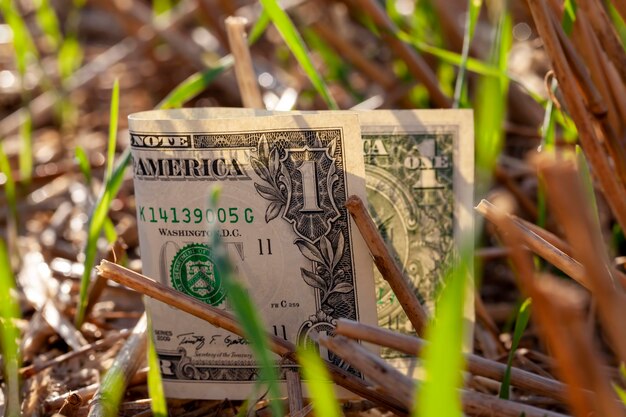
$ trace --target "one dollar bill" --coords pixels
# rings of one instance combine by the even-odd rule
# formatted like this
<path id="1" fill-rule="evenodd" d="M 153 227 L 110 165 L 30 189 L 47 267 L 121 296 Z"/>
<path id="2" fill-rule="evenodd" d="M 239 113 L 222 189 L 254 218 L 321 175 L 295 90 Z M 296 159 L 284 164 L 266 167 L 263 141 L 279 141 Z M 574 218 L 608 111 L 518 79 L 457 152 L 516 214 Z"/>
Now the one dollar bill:
<path id="1" fill-rule="evenodd" d="M 376 324 L 373 269 L 370 254 L 343 204 L 351 194 L 366 198 L 365 173 L 358 116 L 354 114 L 295 115 L 246 117 L 245 112 L 234 110 L 184 109 L 138 113 L 129 117 L 129 125 L 143 273 L 217 308 L 229 309 L 222 276 L 213 259 L 209 233 L 218 233 L 228 251 L 237 275 L 243 280 L 269 331 L 294 343 L 308 340 L 310 332 L 331 333 L 339 317 Z M 155 342 L 167 396 L 177 398 L 247 398 L 257 377 L 257 368 L 246 340 L 154 300 L 147 302 L 153 317 Z M 221 186 L 221 196 L 216 207 L 207 202 L 213 186 Z M 342 362 L 330 353 L 321 351 L 323 357 L 342 366 Z"/>

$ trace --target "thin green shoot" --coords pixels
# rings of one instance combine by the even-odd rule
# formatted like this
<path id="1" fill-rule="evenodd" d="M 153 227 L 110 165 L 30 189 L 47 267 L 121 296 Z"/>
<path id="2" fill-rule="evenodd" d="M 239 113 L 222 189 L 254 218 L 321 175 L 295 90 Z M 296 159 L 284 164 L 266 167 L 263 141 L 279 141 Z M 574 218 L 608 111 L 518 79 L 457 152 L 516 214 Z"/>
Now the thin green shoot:
<path id="1" fill-rule="evenodd" d="M 152 9 L 155 16 L 157 16 L 167 12 L 172 8 L 172 2 L 169 0 L 153 0 L 152 3 Z"/>
<path id="2" fill-rule="evenodd" d="M 68 34 L 63 41 L 59 49 L 58 56 L 58 63 L 59 71 L 62 80 L 67 80 L 81 64 L 83 57 L 83 51 L 78 40 L 74 34 Z"/>
<path id="3" fill-rule="evenodd" d="M 329 417 L 338 417 L 342 416 L 338 401 L 335 394 L 333 382 L 327 369 L 323 361 L 316 350 L 299 346 L 297 353 L 298 361 L 300 365 L 304 380 L 315 411 L 315 415 Z"/>
<path id="4" fill-rule="evenodd" d="M 468 0 L 468 11 L 465 26 L 465 30 L 460 64 L 455 87 L 453 104 L 453 108 L 459 108 L 464 103 L 468 104 L 466 82 L 466 73 L 468 62 L 471 43 L 482 4 L 482 0 Z"/>
<path id="5" fill-rule="evenodd" d="M 180 107 L 186 102 L 192 99 L 205 90 L 207 86 L 226 70 L 232 67 L 234 63 L 234 58 L 230 54 L 221 58 L 214 67 L 199 73 L 195 73 L 190 76 L 171 91 L 157 106 L 157 108 L 168 109 Z"/>
<path id="6" fill-rule="evenodd" d="M 221 74 L 232 67 L 234 63 L 232 55 L 228 54 L 221 58 L 213 67 L 201 72 L 193 74 L 183 81 L 168 94 L 157 106 L 157 108 L 164 109 L 168 109 L 180 107 L 186 102 L 192 99 L 206 89 L 208 85 L 214 81 Z M 262 35 L 265 31 L 270 21 L 267 12 L 263 11 L 261 15 L 251 30 L 248 40 L 249 45 L 254 44 Z"/>
<path id="7" fill-rule="evenodd" d="M 623 46 L 626 46 L 626 24 L 622 18 L 622 17 L 611 1 L 605 1 L 609 15 L 618 34 L 621 40 Z"/>
<path id="8" fill-rule="evenodd" d="M 10 417 L 18 417 L 21 415 L 20 408 L 20 388 L 19 371 L 20 365 L 19 342 L 20 334 L 15 321 L 19 320 L 21 315 L 19 307 L 16 287 L 8 250 L 4 239 L 0 238 L 0 333 L 2 351 L 3 367 L 5 386 L 5 397 L 6 405 L 5 416 Z"/>
<path id="9" fill-rule="evenodd" d="M 260 2 L 290 50 L 308 77 L 315 89 L 325 102 L 329 109 L 338 109 L 337 105 L 330 93 L 323 79 L 314 66 L 310 58 L 309 53 L 305 44 L 286 12 L 280 6 L 276 0 L 260 0 Z"/>
<path id="10" fill-rule="evenodd" d="M 555 114 L 554 103 L 551 99 L 547 101 L 541 132 L 541 139 L 540 152 L 553 152 L 556 145 L 556 137 Z M 545 227 L 547 216 L 547 201 L 545 193 L 545 188 L 542 181 L 538 181 L 537 198 L 537 209 L 538 213 L 537 220 L 537 224 L 541 227 Z M 551 83 L 551 89 L 553 93 L 556 91 L 557 86 L 557 82 L 553 79 Z"/>
<path id="11" fill-rule="evenodd" d="M 423 417 L 437 416 L 462 417 L 460 390 L 462 383 L 462 373 L 465 366 L 463 347 L 465 336 L 464 304 L 466 293 L 466 284 L 469 277 L 471 266 L 471 251 L 466 250 L 461 253 L 458 263 L 446 273 L 445 284 L 438 298 L 435 310 L 435 318 L 428 324 L 425 335 L 429 342 L 424 349 L 422 356 L 424 369 L 424 381 L 416 389 L 416 406 L 412 412 L 412 416 Z"/>
<path id="12" fill-rule="evenodd" d="M 111 161 L 107 161 L 107 170 L 105 174 L 105 181 L 101 192 L 96 202 L 90 217 L 89 222 L 87 240 L 85 251 L 84 270 L 81 281 L 79 301 L 75 322 L 77 328 L 80 328 L 84 319 L 84 315 L 88 300 L 88 291 L 91 278 L 91 274 L 97 253 L 97 241 L 108 218 L 108 213 L 110 205 L 120 188 L 123 180 L 124 172 L 130 158 L 130 152 L 126 151 L 122 156 L 116 168 L 113 170 Z M 118 108 L 111 108 L 110 121 L 110 132 L 113 132 L 113 136 L 109 135 L 109 148 L 107 152 L 108 157 L 112 158 L 114 154 L 117 130 L 117 124 Z M 115 83 L 112 94 L 112 102 L 118 101 L 115 97 L 118 87 Z M 112 237 L 111 232 L 109 227 L 108 238 Z"/>
<path id="13" fill-rule="evenodd" d="M 16 228 L 18 221 L 17 200 L 16 187 L 8 157 L 7 156 L 4 150 L 4 143 L 0 141 L 0 171 L 3 175 L 5 193 L 9 210 L 10 216 Z"/>
<path id="14" fill-rule="evenodd" d="M 484 195 L 491 183 L 494 170 L 504 142 L 503 126 L 506 116 L 509 80 L 505 77 L 482 76 L 479 87 L 481 94 L 477 95 L 477 100 L 475 105 L 476 145 L 477 191 L 477 197 Z M 512 19 L 508 11 L 503 11 L 498 22 L 495 39 L 492 46 L 490 63 L 495 66 L 502 72 L 506 72 L 508 55 L 512 42 Z"/>
<path id="15" fill-rule="evenodd" d="M 267 385 L 269 397 L 272 401 L 280 397 L 280 390 L 278 384 L 278 377 L 275 358 L 269 349 L 269 340 L 261 318 L 247 290 L 236 278 L 225 246 L 220 237 L 219 233 L 209 233 L 210 238 L 209 243 L 216 269 L 220 272 L 226 293 L 226 298 L 238 321 L 248 342 L 259 367 L 259 380 Z M 214 186 L 208 203 L 212 207 L 216 207 L 220 194 L 220 188 Z M 284 414 L 278 402 L 270 401 L 270 407 L 274 416 L 280 416 Z"/>
<path id="16" fill-rule="evenodd" d="M 578 144 L 575 148 L 578 173 L 579 177 L 583 185 L 587 199 L 590 203 L 590 207 L 592 211 L 592 215 L 593 221 L 597 230 L 600 230 L 600 224 L 598 207 L 596 198 L 590 169 L 582 148 Z"/>
<path id="17" fill-rule="evenodd" d="M 513 334 L 512 344 L 509 353 L 505 372 L 500 389 L 499 397 L 503 399 L 508 399 L 509 397 L 511 373 L 511 369 L 514 357 L 524 332 L 526 330 L 530 317 L 532 300 L 528 297 L 522 304 L 518 311 Z"/>
<path id="18" fill-rule="evenodd" d="M 33 172 L 33 161 L 32 138 L 32 118 L 29 111 L 25 111 L 23 114 L 23 119 L 19 129 L 20 141 L 19 164 L 20 179 L 23 185 L 27 187 L 31 183 Z"/>
<path id="19" fill-rule="evenodd" d="M 152 321 L 150 312 L 147 312 L 147 333 L 146 337 L 148 338 L 147 361 L 149 367 L 147 379 L 148 390 L 151 401 L 151 410 L 154 417 L 164 417 L 168 416 L 167 405 L 162 383 L 159 361 L 154 342 Z"/>
<path id="20" fill-rule="evenodd" d="M 22 83 L 27 69 L 29 60 L 32 58 L 38 60 L 39 56 L 31 35 L 24 20 L 12 0 L 0 0 L 0 12 L 11 29 L 13 34 L 13 44 L 16 60 L 16 65 L 18 72 L 22 78 Z"/>
<path id="21" fill-rule="evenodd" d="M 248 44 L 251 46 L 256 43 L 265 32 L 267 28 L 271 22 L 271 20 L 266 10 L 263 9 L 255 24 L 250 31 L 248 38 Z"/>
<path id="22" fill-rule="evenodd" d="M 61 44 L 63 40 L 58 19 L 55 12 L 50 3 L 49 0 L 35 0 L 35 15 L 38 24 L 45 36 L 47 41 L 53 50 L 57 50 Z"/>
<path id="23" fill-rule="evenodd" d="M 111 203 L 117 194 L 122 184 L 124 176 L 125 169 L 130 160 L 130 153 L 127 149 L 120 157 L 118 163 L 113 171 L 109 182 L 105 184 L 103 189 L 95 205 L 89 221 L 87 242 L 85 252 L 84 270 L 81 282 L 79 301 L 75 323 L 78 329 L 83 324 L 85 309 L 87 305 L 88 292 L 91 276 L 91 271 L 93 268 L 97 251 L 97 241 L 108 218 L 108 211 Z"/>
<path id="24" fill-rule="evenodd" d="M 570 35 L 573 29 L 574 24 L 576 20 L 577 5 L 575 0 L 564 0 L 564 11 L 561 24 L 566 34 Z"/>
<path id="25" fill-rule="evenodd" d="M 91 168 L 88 155 L 82 146 L 77 146 L 75 149 L 75 157 L 78 164 L 79 168 L 85 179 L 87 185 L 90 189 L 92 182 L 92 175 Z"/>
<path id="26" fill-rule="evenodd" d="M 107 151 L 107 161 L 105 174 L 104 178 L 105 182 L 108 182 L 112 173 L 115 155 L 119 109 L 119 80 L 116 78 L 114 82 L 111 95 L 110 112 L 109 131 Z"/>

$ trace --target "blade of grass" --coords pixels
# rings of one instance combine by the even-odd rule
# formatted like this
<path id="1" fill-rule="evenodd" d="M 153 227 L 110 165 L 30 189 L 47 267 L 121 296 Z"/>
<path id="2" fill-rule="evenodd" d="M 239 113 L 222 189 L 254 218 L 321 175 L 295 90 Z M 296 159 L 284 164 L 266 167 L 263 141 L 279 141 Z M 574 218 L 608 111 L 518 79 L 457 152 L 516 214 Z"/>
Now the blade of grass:
<path id="1" fill-rule="evenodd" d="M 588 163 L 583 151 L 579 145 L 576 145 L 575 149 L 578 172 L 589 204 L 592 215 L 592 219 L 595 223 L 595 227 L 601 230 L 598 207 L 593 185 L 593 181 Z"/>
<path id="2" fill-rule="evenodd" d="M 530 318 L 531 310 L 530 308 L 532 301 L 529 297 L 522 304 L 518 311 L 513 334 L 512 344 L 508 356 L 507 365 L 500 389 L 499 397 L 503 399 L 509 399 L 509 395 L 511 375 L 511 369 L 514 356 Z"/>
<path id="3" fill-rule="evenodd" d="M 19 343 L 19 331 L 16 326 L 15 320 L 20 318 L 20 312 L 17 297 L 17 292 L 9 255 L 4 239 L 0 238 L 0 321 L 1 340 L 4 378 L 6 392 L 5 393 L 6 408 L 5 417 L 18 417 L 21 415 L 19 394 L 20 390 L 19 383 L 19 370 L 20 366 Z"/>
<path id="4" fill-rule="evenodd" d="M 163 390 L 162 381 L 160 370 L 160 366 L 154 342 L 151 314 L 147 311 L 147 335 L 148 339 L 147 360 L 149 368 L 147 378 L 148 390 L 151 401 L 151 408 L 153 416 L 158 417 L 164 417 L 168 416 L 167 405 L 165 395 Z"/>
<path id="5" fill-rule="evenodd" d="M 119 112 L 119 80 L 116 78 L 113 85 L 111 97 L 110 110 L 109 131 L 107 151 L 107 161 L 104 179 L 105 183 L 108 183 L 112 174 L 115 154 L 117 131 Z"/>
<path id="6" fill-rule="evenodd" d="M 278 377 L 275 360 L 271 357 L 274 356 L 269 348 L 269 340 L 261 318 L 249 295 L 247 290 L 236 278 L 225 246 L 221 240 L 219 233 L 210 233 L 209 246 L 212 250 L 213 259 L 217 269 L 223 278 L 228 303 L 234 312 L 259 366 L 259 380 L 267 385 L 270 399 L 274 400 L 281 397 L 278 383 Z M 214 187 L 209 201 L 209 206 L 216 207 L 219 199 L 220 191 L 219 187 Z M 271 401 L 270 406 L 272 413 L 275 417 L 283 415 L 280 405 L 275 401 Z M 211 225 L 211 229 L 216 226 Z"/>
<path id="7" fill-rule="evenodd" d="M 20 129 L 20 142 L 19 163 L 20 177 L 22 182 L 25 186 L 29 185 L 32 179 L 33 167 L 32 134 L 32 118 L 30 112 L 25 112 L 23 120 Z"/>
<path id="8" fill-rule="evenodd" d="M 85 179 L 87 186 L 91 188 L 92 181 L 92 177 L 91 168 L 90 164 L 89 159 L 83 147 L 77 146 L 75 150 L 75 157 L 78 163 L 79 168 Z"/>
<path id="9" fill-rule="evenodd" d="M 540 152 L 553 152 L 556 145 L 556 137 L 554 102 L 548 99 L 546 106 L 541 132 L 541 141 Z M 542 181 L 538 181 L 537 198 L 537 225 L 541 227 L 545 227 L 547 215 L 547 202 L 545 192 L 545 188 Z M 557 82 L 553 79 L 550 87 L 553 93 L 555 93 L 557 86 Z"/>
<path id="10" fill-rule="evenodd" d="M 35 15 L 38 24 L 53 49 L 56 50 L 61 44 L 63 40 L 58 19 L 54 10 L 50 4 L 49 0 L 35 0 Z"/>
<path id="11" fill-rule="evenodd" d="M 426 330 L 426 338 L 429 342 L 425 347 L 422 355 L 425 375 L 423 384 L 417 387 L 415 404 L 417 404 L 411 415 L 418 417 L 427 417 L 440 415 L 462 417 L 462 410 L 460 392 L 462 385 L 462 372 L 465 367 L 465 358 L 462 351 L 465 327 L 463 315 L 466 287 L 469 271 L 469 253 L 462 254 L 458 264 L 450 270 L 445 280 L 446 285 L 442 290 L 435 309 L 435 319 L 430 322 Z"/>
<path id="12" fill-rule="evenodd" d="M 17 199 L 15 182 L 12 173 L 11 167 L 7 156 L 4 150 L 4 143 L 0 141 L 0 171 L 4 176 L 4 188 L 10 215 L 14 222 L 14 226 L 18 224 Z"/>
<path id="13" fill-rule="evenodd" d="M 482 4 L 482 0 L 468 0 L 468 10 L 465 25 L 465 30 L 460 64 L 455 87 L 454 96 L 453 108 L 459 108 L 463 103 L 467 103 L 467 92 L 465 80 L 466 80 L 466 71 L 468 63 L 470 47 L 476 24 Z"/>
<path id="14" fill-rule="evenodd" d="M 610 17 L 619 36 L 621 40 L 623 45 L 626 45 L 626 24 L 624 20 L 623 20 L 615 6 L 613 4 L 611 0 L 606 1 L 607 7 Z"/>
<path id="15" fill-rule="evenodd" d="M 475 117 L 477 139 L 476 144 L 477 192 L 478 196 L 484 195 L 491 183 L 494 169 L 503 144 L 503 125 L 506 115 L 508 89 L 509 79 L 504 77 L 483 76 L 481 79 L 477 97 Z M 491 52 L 490 63 L 495 66 L 502 72 L 506 71 L 508 55 L 512 41 L 512 20 L 510 15 L 507 11 L 503 11 L 497 26 L 497 29 Z"/>
<path id="16" fill-rule="evenodd" d="M 312 349 L 307 349 L 302 346 L 298 348 L 297 355 L 308 391 L 310 397 L 314 407 L 315 415 L 327 417 L 338 417 L 342 416 L 339 403 L 336 397 L 333 383 L 322 359 L 320 358 L 319 353 Z"/>
<path id="17" fill-rule="evenodd" d="M 13 34 L 13 44 L 16 60 L 16 66 L 22 79 L 26 73 L 29 57 L 29 55 L 38 60 L 39 55 L 32 38 L 22 17 L 19 13 L 17 8 L 12 0 L 0 0 L 0 12 L 11 29 Z"/>
<path id="18" fill-rule="evenodd" d="M 157 107 L 163 109 L 168 109 L 180 107 L 185 103 L 205 90 L 207 86 L 226 70 L 233 66 L 234 62 L 231 54 L 221 57 L 216 66 L 200 73 L 196 73 L 190 76 L 175 88 L 159 103 Z"/>
<path id="19" fill-rule="evenodd" d="M 577 6 L 575 0 L 565 0 L 563 5 L 564 11 L 561 24 L 566 34 L 570 35 L 573 28 L 573 26 L 576 20 Z"/>
<path id="20" fill-rule="evenodd" d="M 309 53 L 305 44 L 286 12 L 281 8 L 276 0 L 260 0 L 260 2 L 290 50 L 310 80 L 313 86 L 324 100 L 329 109 L 338 109 L 337 105 L 330 93 L 324 81 L 315 68 L 310 58 Z"/>
<path id="21" fill-rule="evenodd" d="M 89 220 L 88 233 L 85 251 L 84 272 L 81 280 L 80 293 L 75 320 L 76 327 L 80 328 L 84 319 L 85 308 L 87 307 L 88 299 L 88 290 L 91 279 L 91 275 L 97 252 L 97 241 L 108 218 L 108 212 L 112 201 L 115 197 L 121 186 L 126 166 L 130 158 L 130 152 L 126 151 L 122 156 L 116 168 L 112 168 L 112 161 L 108 160 L 103 189 L 97 200 Z M 109 159 L 112 159 L 115 151 L 115 146 L 117 130 L 117 124 L 118 108 L 112 106 L 110 116 L 109 145 L 107 153 Z M 119 85 L 115 82 L 112 93 L 112 104 L 119 102 L 117 97 Z M 108 238 L 113 238 L 109 227 Z"/>

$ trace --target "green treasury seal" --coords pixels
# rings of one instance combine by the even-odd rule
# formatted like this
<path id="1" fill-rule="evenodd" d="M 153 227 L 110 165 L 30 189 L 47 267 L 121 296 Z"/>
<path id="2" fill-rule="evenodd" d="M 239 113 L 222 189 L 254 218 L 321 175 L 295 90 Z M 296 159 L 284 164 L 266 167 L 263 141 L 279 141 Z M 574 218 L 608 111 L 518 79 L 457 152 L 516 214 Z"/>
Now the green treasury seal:
<path id="1" fill-rule="evenodd" d="M 225 299 L 225 294 L 220 275 L 211 257 L 212 253 L 211 248 L 204 244 L 188 244 L 178 251 L 174 257 L 170 267 L 170 275 L 174 288 L 182 292 L 213 306 L 219 305 Z"/>

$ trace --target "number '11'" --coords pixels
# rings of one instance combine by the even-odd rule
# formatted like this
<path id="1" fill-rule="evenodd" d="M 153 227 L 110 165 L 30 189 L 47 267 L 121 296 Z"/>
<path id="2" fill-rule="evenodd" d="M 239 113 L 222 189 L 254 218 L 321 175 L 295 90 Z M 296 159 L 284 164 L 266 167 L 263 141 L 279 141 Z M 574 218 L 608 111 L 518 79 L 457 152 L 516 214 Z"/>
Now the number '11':
<path id="1" fill-rule="evenodd" d="M 268 255 L 272 255 L 272 252 L 271 241 L 268 237 L 267 239 L 258 239 L 259 247 L 259 255 L 263 255 L 267 254 Z"/>

